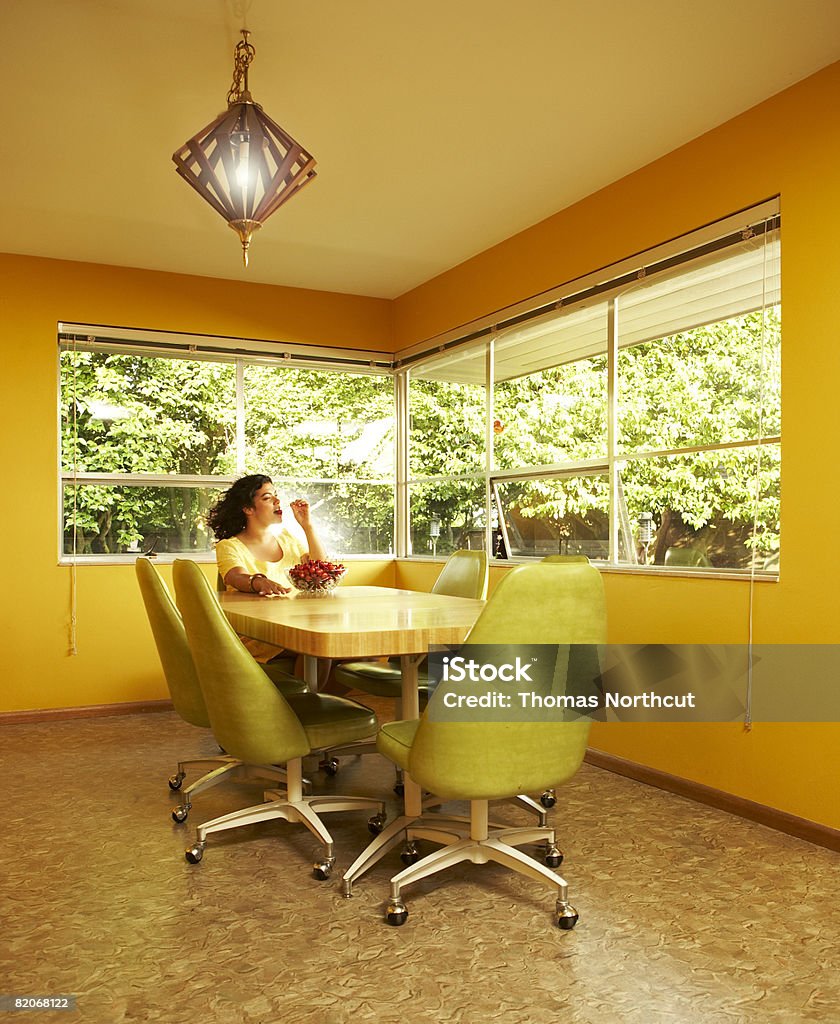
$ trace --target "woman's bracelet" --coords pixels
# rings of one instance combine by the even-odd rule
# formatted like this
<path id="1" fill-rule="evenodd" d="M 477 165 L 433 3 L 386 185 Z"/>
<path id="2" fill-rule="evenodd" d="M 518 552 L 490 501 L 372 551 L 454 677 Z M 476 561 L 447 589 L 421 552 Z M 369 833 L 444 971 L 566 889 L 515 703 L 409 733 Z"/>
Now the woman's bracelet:
<path id="1" fill-rule="evenodd" d="M 250 590 L 255 593 L 259 593 L 254 586 L 254 580 L 258 578 L 267 578 L 266 574 L 260 573 L 256 573 L 249 576 L 250 585 Z"/>

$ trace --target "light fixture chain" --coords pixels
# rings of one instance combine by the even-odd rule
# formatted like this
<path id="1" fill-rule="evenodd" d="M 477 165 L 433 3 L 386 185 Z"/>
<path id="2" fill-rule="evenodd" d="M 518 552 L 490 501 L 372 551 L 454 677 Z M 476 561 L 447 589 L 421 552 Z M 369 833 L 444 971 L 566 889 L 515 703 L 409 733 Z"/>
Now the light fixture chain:
<path id="1" fill-rule="evenodd" d="M 234 53 L 234 72 L 232 84 L 227 97 L 228 106 L 242 101 L 243 95 L 248 92 L 248 69 L 255 56 L 255 47 L 248 42 L 249 30 L 241 29 L 243 39 L 237 43 Z"/>

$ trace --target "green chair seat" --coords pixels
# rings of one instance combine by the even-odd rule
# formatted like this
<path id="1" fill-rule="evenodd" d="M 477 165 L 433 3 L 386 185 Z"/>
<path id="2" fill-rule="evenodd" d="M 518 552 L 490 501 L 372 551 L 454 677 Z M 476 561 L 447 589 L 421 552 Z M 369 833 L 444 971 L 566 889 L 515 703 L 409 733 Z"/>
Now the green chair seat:
<path id="1" fill-rule="evenodd" d="M 293 654 L 284 654 L 273 657 L 270 661 L 265 662 L 255 658 L 271 678 L 272 673 L 269 668 L 279 670 L 293 676 L 295 672 L 295 668 L 297 660 L 297 656 Z"/>
<path id="2" fill-rule="evenodd" d="M 347 699 L 320 693 L 305 692 L 285 695 L 288 703 L 303 726 L 312 749 L 317 750 L 338 744 L 351 742 L 369 737 L 376 731 L 377 721 L 373 711 L 361 704 Z"/>
<path id="3" fill-rule="evenodd" d="M 387 723 L 382 726 L 377 737 L 377 750 L 403 770 L 407 769 L 412 745 L 419 725 L 419 720 L 406 720 Z"/>
<path id="4" fill-rule="evenodd" d="M 266 663 L 259 663 L 261 668 L 279 691 L 285 696 L 308 693 L 308 687 L 305 681 L 289 673 L 279 664 L 270 662 Z"/>
<path id="5" fill-rule="evenodd" d="M 335 680 L 350 689 L 360 690 L 375 696 L 397 699 L 401 697 L 402 675 L 399 659 L 391 659 L 387 662 L 367 661 L 342 663 L 335 668 Z M 428 673 L 421 666 L 418 670 L 418 687 L 422 704 L 430 691 Z"/>

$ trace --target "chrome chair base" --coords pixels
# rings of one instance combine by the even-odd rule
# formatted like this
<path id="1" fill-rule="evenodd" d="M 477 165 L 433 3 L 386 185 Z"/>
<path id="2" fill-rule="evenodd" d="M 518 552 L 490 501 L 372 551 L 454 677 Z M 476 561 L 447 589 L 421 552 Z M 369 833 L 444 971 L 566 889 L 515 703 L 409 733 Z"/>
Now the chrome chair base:
<path id="1" fill-rule="evenodd" d="M 540 827 L 547 827 L 548 822 L 548 818 L 545 807 L 541 802 L 537 802 L 527 795 L 522 794 L 510 799 L 512 803 L 525 808 L 531 812 L 537 815 Z"/>
<path id="2" fill-rule="evenodd" d="M 461 840 L 470 833 L 471 817 L 434 811 L 446 801 L 433 795 L 424 798 L 421 816 L 401 815 L 386 826 L 346 870 L 342 880 L 342 894 L 350 899 L 355 881 L 370 869 L 402 839 L 404 843 L 403 862 L 409 865 L 417 861 L 415 843 L 417 839 L 428 838 L 433 841 L 447 844 Z M 557 867 L 563 862 L 563 855 L 556 843 L 555 829 L 547 825 L 545 812 L 540 808 L 540 821 L 538 826 L 513 828 L 500 822 L 488 822 L 487 826 L 497 836 L 504 834 L 518 837 L 515 844 L 506 839 L 509 845 L 544 844 L 544 862 L 550 867 Z M 512 803 L 530 801 L 528 797 L 511 798 Z M 525 804 L 530 811 L 536 809 Z M 437 836 L 449 837 L 438 840 Z"/>
<path id="3" fill-rule="evenodd" d="M 186 861 L 195 864 L 202 860 L 207 838 L 211 834 L 261 822 L 281 819 L 302 824 L 325 845 L 324 858 L 313 865 L 313 876 L 319 880 L 328 879 L 335 861 L 332 837 L 320 817 L 321 814 L 335 811 L 375 809 L 376 813 L 369 821 L 369 827 L 378 830 L 385 823 L 385 806 L 382 801 L 365 797 L 326 795 L 304 796 L 302 790 L 301 759 L 295 759 L 286 764 L 286 787 L 283 791 L 269 790 L 264 794 L 265 802 L 235 811 L 201 824 L 197 829 L 195 843 L 185 851 Z"/>
<path id="4" fill-rule="evenodd" d="M 182 802 L 172 810 L 172 818 L 177 823 L 183 823 L 187 819 L 194 796 L 223 782 L 230 781 L 240 782 L 263 781 L 273 782 L 281 786 L 285 785 L 287 778 L 286 770 L 280 766 L 268 765 L 251 765 L 229 755 L 178 762 L 177 774 L 169 778 L 169 788 L 174 791 L 180 791 L 188 769 L 206 772 L 202 776 L 181 791 Z M 311 785 L 310 780 L 302 779 L 302 786 L 308 789 Z"/>
<path id="5" fill-rule="evenodd" d="M 557 893 L 555 924 L 562 929 L 569 930 L 577 924 L 578 914 L 568 901 L 568 886 L 563 878 L 521 851 L 518 847 L 535 842 L 546 841 L 546 860 L 552 863 L 560 854 L 557 848 L 553 829 L 540 826 L 517 828 L 496 828 L 487 824 L 487 804 L 481 800 L 471 803 L 471 818 L 463 820 L 467 828 L 458 828 L 449 820 L 444 827 L 429 824 L 428 819 L 406 827 L 406 840 L 412 849 L 419 838 L 442 844 L 441 848 L 420 859 L 415 859 L 391 879 L 390 898 L 385 911 L 385 921 L 394 927 L 404 924 L 408 917 L 408 911 L 402 897 L 402 887 L 442 871 L 467 860 L 476 864 L 497 863 L 530 879 L 555 889 Z"/>

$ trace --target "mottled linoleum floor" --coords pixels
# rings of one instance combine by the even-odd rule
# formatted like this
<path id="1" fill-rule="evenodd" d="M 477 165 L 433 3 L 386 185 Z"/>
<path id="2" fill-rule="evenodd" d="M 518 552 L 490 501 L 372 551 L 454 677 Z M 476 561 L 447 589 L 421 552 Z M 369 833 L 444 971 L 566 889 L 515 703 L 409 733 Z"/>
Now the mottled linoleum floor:
<path id="1" fill-rule="evenodd" d="M 553 894 L 497 867 L 465 865 L 405 890 L 410 918 L 403 928 L 389 928 L 381 919 L 390 875 L 401 867 L 397 849 L 358 883 L 351 901 L 340 896 L 340 873 L 367 841 L 366 814 L 329 815 L 338 853 L 337 873 L 325 884 L 310 877 L 318 845 L 304 828 L 279 822 L 211 837 L 202 863 L 190 867 L 182 855 L 197 823 L 260 798 L 260 788 L 226 785 L 197 797 L 188 825 L 174 825 L 168 810 L 178 799 L 165 784 L 179 757 L 217 754 L 213 738 L 182 723 L 173 713 L 4 726 L 0 732 L 0 758 L 5 790 L 2 844 L 0 994 L 76 995 L 76 1013 L 15 1013 L 15 1021 L 61 1021 L 251 1024 L 346 1024 L 365 1021 L 458 1024 L 783 1024 L 840 1022 L 840 855 L 588 766 L 562 791 L 553 816 L 566 857 L 562 871 L 582 920 L 571 933 L 553 927 Z M 313 773 L 318 790 L 390 795 L 394 814 L 391 767 L 377 757 L 345 759 L 335 779 Z M 526 823 L 525 811 L 506 806 L 493 816 Z"/>

